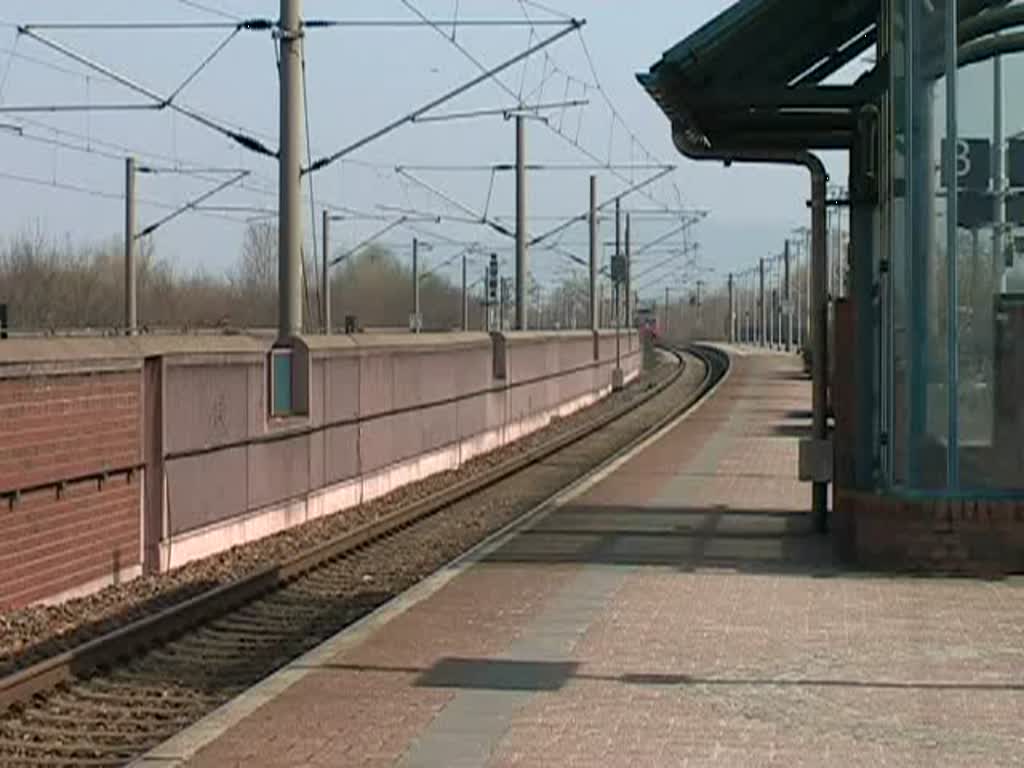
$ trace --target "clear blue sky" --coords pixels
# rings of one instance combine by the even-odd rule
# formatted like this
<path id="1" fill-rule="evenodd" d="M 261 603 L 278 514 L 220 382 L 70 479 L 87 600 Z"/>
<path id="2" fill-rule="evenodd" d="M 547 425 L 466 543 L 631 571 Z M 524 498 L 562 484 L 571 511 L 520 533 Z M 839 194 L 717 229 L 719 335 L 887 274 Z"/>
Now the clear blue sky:
<path id="1" fill-rule="evenodd" d="M 633 79 L 673 44 L 729 5 L 728 0 L 645 0 L 641 3 L 548 0 L 547 7 L 588 20 L 583 34 L 601 84 L 621 116 L 620 124 L 593 86 L 594 78 L 578 36 L 571 35 L 528 63 L 504 73 L 511 91 L 537 91 L 542 100 L 589 98 L 586 109 L 551 113 L 552 125 L 604 162 L 646 162 L 642 144 L 656 159 L 679 165 L 673 176 L 650 189 L 658 203 L 706 209 L 709 217 L 693 231 L 703 265 L 714 266 L 719 277 L 780 249 L 787 232 L 806 221 L 807 174 L 794 169 L 724 167 L 687 161 L 674 152 L 665 118 Z M 276 168 L 273 161 L 247 153 L 220 136 L 171 113 L 31 115 L 25 133 L 47 141 L 31 141 L 0 131 L 0 172 L 110 193 L 110 199 L 0 177 L 0 234 L 7 236 L 34 228 L 77 245 L 119 236 L 123 221 L 121 147 L 130 147 L 146 161 L 250 169 L 249 188 L 223 193 L 210 204 L 275 208 Z M 337 149 L 478 73 L 474 66 L 434 29 L 314 30 L 307 37 L 308 93 L 313 156 Z M 513 160 L 513 126 L 499 118 L 407 126 L 314 177 L 316 201 L 370 210 L 385 204 L 455 212 L 435 196 L 399 179 L 391 169 L 399 164 L 483 164 Z M 181 100 L 218 118 L 242 126 L 276 147 L 277 87 L 273 48 L 268 32 L 242 32 L 186 90 Z M 48 34 L 163 94 L 171 91 L 226 34 L 226 30 L 177 32 L 53 32 Z M 4 104 L 133 102 L 141 99 L 27 38 L 18 40 L 11 25 L 0 27 L 0 99 Z M 1 22 L 211 20 L 219 18 L 175 0 L 90 0 L 5 0 Z M 244 218 L 187 215 L 155 235 L 156 253 L 183 268 L 223 272 L 239 254 Z M 587 171 L 532 174 L 529 193 L 532 233 L 544 232 L 559 217 L 583 212 L 587 199 Z M 534 20 L 555 17 L 516 0 L 416 0 L 416 6 L 432 17 L 451 18 L 458 4 L 460 18 L 522 18 L 524 6 Z M 456 40 L 481 60 L 493 65 L 529 44 L 529 29 L 456 29 Z M 415 18 L 400 0 L 346 2 L 306 0 L 305 18 Z M 479 212 L 487 202 L 490 174 L 431 172 L 421 177 Z M 141 199 L 173 204 L 208 189 L 210 182 L 171 176 L 142 176 L 137 190 Z M 588 159 L 550 129 L 533 122 L 527 138 L 531 162 L 580 163 Z M 440 245 L 426 257 L 435 264 L 452 252 L 440 246 L 441 235 L 505 246 L 509 242 L 469 224 L 425 228 L 424 236 Z M 510 106 L 514 98 L 488 83 L 438 111 Z M 208 6 L 245 17 L 277 15 L 274 0 L 199 0 Z M 572 264 L 557 254 L 537 250 L 532 256 L 534 273 L 544 282 L 566 273 Z M 513 212 L 513 176 L 496 176 L 488 210 L 497 216 Z M 381 223 L 348 221 L 335 226 L 336 245 L 358 242 Z M 585 257 L 586 226 L 575 226 L 563 236 L 566 247 Z M 669 225 L 649 220 L 635 225 L 639 244 L 665 233 Z M 627 183 L 606 172 L 598 174 L 602 198 L 611 196 Z M 147 202 L 140 207 L 140 225 L 158 218 L 163 211 Z M 404 228 L 389 235 L 387 241 L 403 246 L 414 234 Z M 846 183 L 842 158 L 829 158 L 836 181 Z M 53 140 L 110 154 L 114 157 L 52 146 Z M 629 205 L 652 209 L 656 202 L 636 195 Z M 646 263 L 653 264 L 665 255 L 650 253 Z"/>

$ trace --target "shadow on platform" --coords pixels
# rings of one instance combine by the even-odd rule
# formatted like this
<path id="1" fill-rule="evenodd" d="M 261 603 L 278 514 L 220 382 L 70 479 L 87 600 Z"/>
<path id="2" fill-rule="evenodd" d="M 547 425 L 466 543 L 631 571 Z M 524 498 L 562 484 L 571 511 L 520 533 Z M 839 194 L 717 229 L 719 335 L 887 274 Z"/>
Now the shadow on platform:
<path id="1" fill-rule="evenodd" d="M 568 505 L 524 531 L 484 559 L 488 563 L 587 564 L 670 567 L 685 572 L 726 569 L 742 572 L 831 576 L 842 572 L 834 559 L 828 538 L 814 532 L 809 513 L 781 510 L 745 510 L 722 507 L 698 508 Z"/>
<path id="2" fill-rule="evenodd" d="M 656 672 L 624 672 L 616 674 L 586 673 L 578 662 L 447 657 L 428 667 L 388 665 L 349 664 L 335 661 L 301 668 L 355 673 L 413 675 L 415 687 L 460 690 L 548 692 L 561 690 L 571 681 L 586 681 L 658 688 L 701 687 L 742 687 L 863 689 L 881 691 L 901 690 L 927 692 L 1019 692 L 1024 691 L 1024 681 L 960 682 L 879 680 L 812 677 L 807 678 L 738 676 L 734 677 Z"/>

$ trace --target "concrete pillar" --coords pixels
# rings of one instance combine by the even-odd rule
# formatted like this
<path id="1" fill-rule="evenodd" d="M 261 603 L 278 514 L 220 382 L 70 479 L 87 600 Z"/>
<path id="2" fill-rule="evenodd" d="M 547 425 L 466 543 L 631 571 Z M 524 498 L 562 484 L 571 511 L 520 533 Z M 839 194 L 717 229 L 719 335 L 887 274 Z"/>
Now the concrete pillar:
<path id="1" fill-rule="evenodd" d="M 332 331 L 330 278 L 330 259 L 329 236 L 330 214 L 326 207 L 323 211 L 322 228 L 322 276 L 321 301 L 322 305 L 321 314 L 323 321 L 324 335 L 330 335 Z"/>
<path id="2" fill-rule="evenodd" d="M 525 120 L 523 114 L 517 114 L 515 118 L 516 132 L 516 293 L 515 330 L 527 330 L 528 323 L 527 286 L 528 272 L 526 234 L 526 182 L 525 159 L 526 148 L 525 143 Z"/>
<path id="3" fill-rule="evenodd" d="M 279 341 L 285 342 L 303 332 L 301 242 L 302 238 L 300 182 L 303 126 L 301 56 L 302 35 L 301 20 L 301 0 L 281 0 L 279 27 L 280 66 L 279 70 L 280 92 L 279 206 L 279 316 L 278 329 Z"/>
<path id="4" fill-rule="evenodd" d="M 133 336 L 137 331 L 137 278 L 136 255 L 136 224 L 135 159 L 129 156 L 126 160 L 125 185 L 125 253 L 124 272 L 125 276 L 124 309 L 124 318 L 126 333 Z"/>
<path id="5" fill-rule="evenodd" d="M 597 175 L 591 175 L 589 193 L 589 258 L 590 324 L 591 330 L 595 331 L 599 329 L 598 265 L 598 241 L 599 237 L 597 211 Z"/>

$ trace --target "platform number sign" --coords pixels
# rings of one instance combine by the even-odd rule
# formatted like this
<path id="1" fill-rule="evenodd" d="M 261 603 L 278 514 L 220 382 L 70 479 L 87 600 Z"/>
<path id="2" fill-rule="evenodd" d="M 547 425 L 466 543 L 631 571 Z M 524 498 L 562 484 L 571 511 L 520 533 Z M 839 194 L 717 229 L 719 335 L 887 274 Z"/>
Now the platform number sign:
<path id="1" fill-rule="evenodd" d="M 611 264 L 611 273 L 612 281 L 616 284 L 620 284 L 625 283 L 627 275 L 627 264 L 625 256 L 617 254 L 612 257 Z"/>
<path id="2" fill-rule="evenodd" d="M 1024 139 L 1014 139 L 1009 142 L 1008 147 L 1007 168 L 1008 172 L 1009 182 L 1012 187 L 1024 187 Z"/>
<path id="3" fill-rule="evenodd" d="M 985 139 L 958 139 L 955 160 L 956 166 L 957 188 L 972 190 L 988 190 L 991 178 L 991 143 Z M 947 142 L 942 140 L 941 186 L 948 187 L 948 171 L 946 157 L 946 150 Z"/>
<path id="4" fill-rule="evenodd" d="M 487 289 L 489 301 L 492 303 L 496 302 L 498 297 L 498 276 L 499 272 L 497 255 L 492 253 L 489 265 L 487 279 Z"/>

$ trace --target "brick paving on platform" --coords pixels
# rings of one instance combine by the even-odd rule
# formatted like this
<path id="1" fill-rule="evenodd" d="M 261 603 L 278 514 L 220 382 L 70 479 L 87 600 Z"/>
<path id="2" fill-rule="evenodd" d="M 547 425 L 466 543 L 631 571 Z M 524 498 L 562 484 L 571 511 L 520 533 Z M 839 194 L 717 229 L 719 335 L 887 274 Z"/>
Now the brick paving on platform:
<path id="1" fill-rule="evenodd" d="M 1020 582 L 906 578 L 843 571 L 833 560 L 828 540 L 811 532 L 808 522 L 809 488 L 796 482 L 797 440 L 809 422 L 810 388 L 793 356 L 733 350 L 733 371 L 712 398 L 663 438 L 433 592 L 305 676 L 210 741 L 185 763 L 193 768 L 232 766 L 505 766 L 1024 766 L 1024 593 Z"/>

